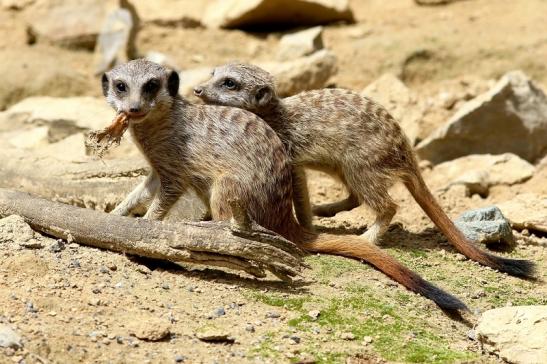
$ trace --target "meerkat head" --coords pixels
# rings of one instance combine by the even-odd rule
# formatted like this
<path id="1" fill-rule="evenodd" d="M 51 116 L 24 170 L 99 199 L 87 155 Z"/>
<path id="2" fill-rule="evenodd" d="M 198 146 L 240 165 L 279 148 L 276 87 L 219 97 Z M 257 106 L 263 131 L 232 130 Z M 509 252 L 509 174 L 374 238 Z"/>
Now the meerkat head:
<path id="1" fill-rule="evenodd" d="M 103 93 L 109 103 L 118 113 L 122 112 L 126 113 L 129 117 L 130 122 L 139 123 L 144 121 L 152 116 L 161 114 L 171 107 L 174 99 L 178 94 L 179 82 L 179 77 L 176 71 L 169 70 L 155 63 L 142 59 L 137 59 L 124 64 L 119 65 L 102 75 L 102 85 Z"/>
<path id="2" fill-rule="evenodd" d="M 277 99 L 273 77 L 267 72 L 259 67 L 247 64 L 235 63 L 231 63 L 214 69 L 211 79 L 205 83 L 194 88 L 194 94 L 207 103 L 212 104 L 236 107 L 256 112 L 266 109 Z"/>

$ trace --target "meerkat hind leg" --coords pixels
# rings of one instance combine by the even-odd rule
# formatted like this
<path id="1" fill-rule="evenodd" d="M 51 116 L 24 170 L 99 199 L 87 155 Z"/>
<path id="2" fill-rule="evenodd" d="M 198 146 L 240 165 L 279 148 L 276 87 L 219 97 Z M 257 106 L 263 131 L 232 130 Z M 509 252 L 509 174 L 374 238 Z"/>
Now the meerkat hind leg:
<path id="1" fill-rule="evenodd" d="M 374 223 L 368 228 L 366 232 L 361 235 L 361 236 L 372 243 L 378 244 L 380 238 L 387 230 L 397 210 L 397 205 L 389 198 L 385 201 L 383 201 L 382 207 L 375 205 L 370 206 L 376 213 L 376 217 Z"/>

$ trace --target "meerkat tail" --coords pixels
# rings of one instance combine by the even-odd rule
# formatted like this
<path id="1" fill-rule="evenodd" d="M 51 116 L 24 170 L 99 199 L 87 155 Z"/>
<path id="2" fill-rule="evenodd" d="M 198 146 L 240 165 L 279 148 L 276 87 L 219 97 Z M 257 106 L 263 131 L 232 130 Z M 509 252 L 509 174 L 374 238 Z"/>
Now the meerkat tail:
<path id="1" fill-rule="evenodd" d="M 482 250 L 469 241 L 446 214 L 428 188 L 421 176 L 413 176 L 409 180 L 405 181 L 405 185 L 416 201 L 435 224 L 445 235 L 454 247 L 465 256 L 482 264 L 511 275 L 528 278 L 534 277 L 535 269 L 535 264 L 529 260 L 510 259 L 497 256 L 486 252 Z"/>
<path id="2" fill-rule="evenodd" d="M 392 257 L 373 244 L 360 237 L 348 236 L 339 236 L 327 234 L 316 234 L 308 233 L 300 246 L 309 252 L 324 253 L 361 259 L 375 267 L 382 272 L 411 291 L 420 294 L 436 303 L 441 309 L 453 311 L 458 310 L 468 310 L 465 304 L 455 297 L 423 279 L 418 274 L 407 268 Z"/>

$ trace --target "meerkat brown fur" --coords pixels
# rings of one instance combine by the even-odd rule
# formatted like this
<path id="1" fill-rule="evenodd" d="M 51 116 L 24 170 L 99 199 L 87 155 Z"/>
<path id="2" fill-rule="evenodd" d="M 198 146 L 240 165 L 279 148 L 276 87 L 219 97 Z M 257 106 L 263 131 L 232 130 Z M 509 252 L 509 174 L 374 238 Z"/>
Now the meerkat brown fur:
<path id="1" fill-rule="evenodd" d="M 399 125 L 385 108 L 369 99 L 349 90 L 339 89 L 328 89 L 309 91 L 290 97 L 281 99 L 276 94 L 273 77 L 267 72 L 253 65 L 233 63 L 216 68 L 210 80 L 194 89 L 194 93 L 207 103 L 238 107 L 254 112 L 266 121 L 276 132 L 284 143 L 291 160 L 293 171 L 294 204 L 298 220 L 305 226 L 311 226 L 311 210 L 303 167 L 324 171 L 342 181 L 350 192 L 346 200 L 330 204 L 318 206 L 312 211 L 319 216 L 332 216 L 341 211 L 352 209 L 364 203 L 375 212 L 376 218 L 373 224 L 362 236 L 374 244 L 387 229 L 396 211 L 396 205 L 387 191 L 396 181 L 401 180 L 424 211 L 460 252 L 469 258 L 498 270 L 517 276 L 530 277 L 534 272 L 534 264 L 528 261 L 502 258 L 482 251 L 466 239 L 441 208 L 422 178 L 412 147 Z"/>
<path id="2" fill-rule="evenodd" d="M 284 146 L 274 131 L 255 114 L 241 109 L 218 106 L 191 104 L 178 95 L 179 78 L 177 73 L 149 61 L 137 60 L 116 67 L 102 76 L 103 92 L 110 105 L 119 113 L 126 113 L 129 117 L 129 128 L 137 145 L 151 166 L 151 173 L 113 212 L 124 216 L 152 200 L 144 218 L 161 220 L 177 200 L 188 188 L 192 188 L 209 207 L 213 220 L 226 220 L 231 218 L 230 199 L 237 199 L 244 210 L 259 224 L 289 239 L 308 251 L 343 255 L 363 259 L 409 289 L 431 299 L 444 309 L 457 310 L 466 308 L 462 302 L 423 279 L 372 244 L 359 237 L 342 237 L 325 234 L 316 234 L 306 230 L 297 223 L 292 213 L 292 181 L 291 168 Z"/>

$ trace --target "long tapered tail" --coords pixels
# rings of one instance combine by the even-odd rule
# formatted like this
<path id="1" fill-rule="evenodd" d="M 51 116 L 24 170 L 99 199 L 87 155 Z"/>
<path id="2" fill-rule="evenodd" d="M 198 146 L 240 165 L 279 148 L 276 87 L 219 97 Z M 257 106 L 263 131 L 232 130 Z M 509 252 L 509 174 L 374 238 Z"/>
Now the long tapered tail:
<path id="1" fill-rule="evenodd" d="M 535 271 L 535 265 L 532 261 L 505 258 L 490 254 L 480 249 L 467 239 L 442 209 L 421 177 L 422 176 L 413 176 L 405 181 L 405 185 L 416 201 L 435 224 L 445 235 L 454 247 L 465 256 L 482 264 L 511 275 L 529 278 L 533 278 Z"/>
<path id="2" fill-rule="evenodd" d="M 361 259 L 372 265 L 397 282 L 401 284 L 411 291 L 418 293 L 433 301 L 441 308 L 447 310 L 467 310 L 466 305 L 457 298 L 428 282 L 373 244 L 361 237 L 351 236 L 339 236 L 327 234 L 316 234 L 308 233 L 300 244 L 302 248 L 310 252 L 325 253 Z"/>

